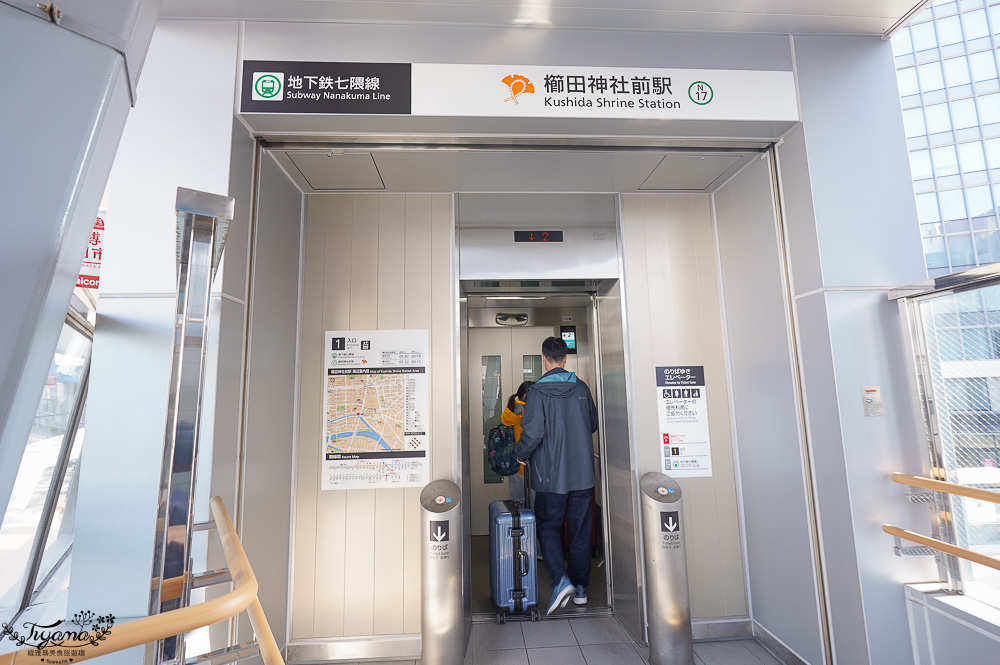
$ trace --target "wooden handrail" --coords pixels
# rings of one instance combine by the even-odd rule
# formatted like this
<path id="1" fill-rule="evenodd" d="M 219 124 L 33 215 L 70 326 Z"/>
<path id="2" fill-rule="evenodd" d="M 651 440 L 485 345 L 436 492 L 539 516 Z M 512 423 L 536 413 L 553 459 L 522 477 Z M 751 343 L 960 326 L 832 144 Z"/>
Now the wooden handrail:
<path id="1" fill-rule="evenodd" d="M 992 491 L 933 479 L 894 472 L 891 476 L 893 481 L 902 484 L 945 493 L 996 503 L 1000 503 L 1000 492 Z"/>
<path id="2" fill-rule="evenodd" d="M 969 561 L 995 569 L 1000 571 L 1000 560 L 932 538 L 888 524 L 883 524 L 882 530 L 887 533 L 958 557 Z"/>
<path id="3" fill-rule="evenodd" d="M 216 526 L 234 585 L 233 590 L 222 596 L 199 604 L 136 620 L 114 627 L 97 646 L 76 647 L 77 652 L 82 648 L 84 654 L 72 656 L 74 662 L 93 658 L 184 633 L 228 619 L 249 608 L 249 615 L 265 665 L 284 665 L 284 661 L 257 598 L 258 583 L 221 498 L 214 497 L 210 504 Z M 32 647 L 0 656 L 0 665 L 39 664 L 46 655 L 27 655 L 36 649 Z"/>

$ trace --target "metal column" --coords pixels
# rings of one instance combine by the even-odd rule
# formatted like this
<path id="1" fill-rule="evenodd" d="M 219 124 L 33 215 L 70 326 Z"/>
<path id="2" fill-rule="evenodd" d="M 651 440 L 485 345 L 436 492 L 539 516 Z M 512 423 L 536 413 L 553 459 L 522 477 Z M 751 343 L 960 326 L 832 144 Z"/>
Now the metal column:
<path id="1" fill-rule="evenodd" d="M 421 612 L 421 662 L 425 665 L 462 665 L 465 654 L 462 524 L 461 492 L 455 482 L 439 480 L 430 483 L 421 491 L 422 537 L 421 559 L 422 573 Z"/>
<path id="2" fill-rule="evenodd" d="M 640 481 L 646 584 L 648 632 L 650 647 L 650 665 L 694 665 L 689 593 L 683 532 L 681 518 L 681 489 L 673 479 L 661 473 L 651 472 L 643 475 Z"/>
<path id="3" fill-rule="evenodd" d="M 177 223 L 177 298 L 172 362 L 154 548 L 149 613 L 153 615 L 187 606 L 191 587 L 190 555 L 194 508 L 195 474 L 197 466 L 199 431 L 204 384 L 205 358 L 212 282 L 218 268 L 235 205 L 233 198 L 178 187 L 176 201 Z M 146 663 L 184 662 L 183 636 L 174 636 L 147 646 Z"/>

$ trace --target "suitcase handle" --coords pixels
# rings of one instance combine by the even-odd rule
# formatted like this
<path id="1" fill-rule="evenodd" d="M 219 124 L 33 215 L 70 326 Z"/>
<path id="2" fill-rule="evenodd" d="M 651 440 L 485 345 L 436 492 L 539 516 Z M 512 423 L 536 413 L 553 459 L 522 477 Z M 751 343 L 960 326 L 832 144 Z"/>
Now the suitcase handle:
<path id="1" fill-rule="evenodd" d="M 530 569 L 530 558 L 525 550 L 519 550 L 519 554 L 523 560 L 522 567 L 522 572 L 521 576 L 524 577 L 528 576 Z"/>

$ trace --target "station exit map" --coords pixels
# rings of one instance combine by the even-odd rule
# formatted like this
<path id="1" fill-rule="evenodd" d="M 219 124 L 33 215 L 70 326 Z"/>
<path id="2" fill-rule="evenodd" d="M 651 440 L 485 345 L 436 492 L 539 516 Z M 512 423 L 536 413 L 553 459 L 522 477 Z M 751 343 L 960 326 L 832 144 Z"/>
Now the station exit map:
<path id="1" fill-rule="evenodd" d="M 323 465 L 322 488 L 326 490 L 424 486 L 428 481 L 428 440 L 429 390 L 427 370 L 428 332 L 424 330 L 381 330 L 377 331 L 328 331 L 325 336 L 325 389 Z"/>

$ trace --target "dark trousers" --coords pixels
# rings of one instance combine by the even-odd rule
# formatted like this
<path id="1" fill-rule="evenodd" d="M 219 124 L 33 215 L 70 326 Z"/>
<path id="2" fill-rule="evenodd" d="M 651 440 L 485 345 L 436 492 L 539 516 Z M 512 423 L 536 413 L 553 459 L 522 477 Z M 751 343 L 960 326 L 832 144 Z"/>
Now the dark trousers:
<path id="1" fill-rule="evenodd" d="M 573 584 L 587 587 L 590 580 L 591 555 L 592 517 L 591 511 L 593 488 L 572 491 L 567 494 L 536 491 L 534 505 L 539 543 L 544 559 L 544 564 L 554 586 L 564 575 L 568 575 Z M 561 533 L 564 517 L 568 520 L 569 538 L 569 553 L 568 568 L 563 566 L 563 550 L 561 542 Z"/>

